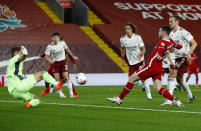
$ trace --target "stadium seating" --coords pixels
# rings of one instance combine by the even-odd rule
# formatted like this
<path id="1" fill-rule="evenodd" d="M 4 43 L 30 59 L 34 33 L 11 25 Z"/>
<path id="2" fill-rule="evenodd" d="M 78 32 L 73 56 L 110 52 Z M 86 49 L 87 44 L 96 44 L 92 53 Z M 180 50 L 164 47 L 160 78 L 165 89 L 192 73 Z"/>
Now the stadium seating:
<path id="1" fill-rule="evenodd" d="M 7 5 L 10 10 L 16 12 L 16 19 L 21 20 L 20 24 L 27 26 L 25 27 L 16 27 L 14 28 L 8 27 L 8 29 L 0 33 L 0 50 L 1 48 L 0 57 L 0 61 L 7 60 L 10 58 L 10 50 L 14 45 L 18 45 L 22 44 L 26 46 L 30 52 L 28 57 L 36 56 L 40 52 L 44 52 L 46 47 L 51 41 L 51 33 L 56 31 L 60 32 L 61 35 L 68 45 L 74 54 L 78 56 L 80 59 L 78 63 L 78 72 L 93 73 L 106 73 L 123 72 L 94 42 L 80 29 L 80 27 L 75 24 L 54 24 L 52 21 L 44 12 L 35 2 L 34 0 L 2 0 L 0 4 L 3 6 Z M 46 70 L 48 67 L 48 63 L 43 69 L 41 66 L 41 60 L 36 60 L 25 63 L 25 73 L 31 73 L 42 70 Z M 5 74 L 5 68 L 0 68 L 0 74 Z M 70 66 L 70 72 L 74 72 L 71 64 Z M 6 16 L 0 15 L 1 18 L 8 19 Z"/>

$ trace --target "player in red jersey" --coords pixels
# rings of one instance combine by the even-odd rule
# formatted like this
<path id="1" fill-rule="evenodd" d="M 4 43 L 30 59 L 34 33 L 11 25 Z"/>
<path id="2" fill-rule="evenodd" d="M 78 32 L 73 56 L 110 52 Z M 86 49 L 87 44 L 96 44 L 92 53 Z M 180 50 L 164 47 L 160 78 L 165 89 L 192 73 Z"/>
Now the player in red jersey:
<path id="1" fill-rule="evenodd" d="M 188 75 L 186 79 L 186 81 L 187 83 L 192 73 L 193 74 L 194 73 L 196 77 L 196 88 L 198 88 L 198 83 L 199 79 L 198 75 L 199 69 L 198 57 L 196 53 L 195 54 L 195 50 L 191 55 L 192 63 L 189 63 L 188 66 Z"/>
<path id="2" fill-rule="evenodd" d="M 170 30 L 169 26 L 161 26 L 159 30 L 159 36 L 160 42 L 156 45 L 149 58 L 148 59 L 147 64 L 141 69 L 137 70 L 134 74 L 129 77 L 129 80 L 126 85 L 123 89 L 121 93 L 118 97 L 108 98 L 106 99 L 112 103 L 121 104 L 124 98 L 132 89 L 134 85 L 133 83 L 139 80 L 145 80 L 149 78 L 150 77 L 152 77 L 154 84 L 154 88 L 158 93 L 162 95 L 166 98 L 170 100 L 175 104 L 178 106 L 183 106 L 183 105 L 177 98 L 172 96 L 169 92 L 169 91 L 164 88 L 161 87 L 161 82 L 162 66 L 162 62 L 163 60 L 169 53 L 174 51 L 174 47 L 175 48 L 179 49 L 182 48 L 182 45 L 177 44 L 171 39 L 169 39 L 169 36 Z"/>

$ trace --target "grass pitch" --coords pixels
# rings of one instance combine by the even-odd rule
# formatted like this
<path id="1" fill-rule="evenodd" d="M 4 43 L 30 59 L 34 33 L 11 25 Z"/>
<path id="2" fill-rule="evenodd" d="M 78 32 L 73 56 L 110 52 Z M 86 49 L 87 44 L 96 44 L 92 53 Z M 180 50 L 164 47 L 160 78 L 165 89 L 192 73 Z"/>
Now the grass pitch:
<path id="1" fill-rule="evenodd" d="M 25 104 L 18 100 L 11 97 L 8 93 L 7 88 L 3 87 L 0 87 L 0 131 L 26 131 L 35 130 L 58 131 L 62 130 L 69 131 L 136 131 L 181 131 L 201 131 L 201 87 L 197 89 L 193 86 L 191 86 L 192 91 L 197 97 L 195 101 L 191 104 L 187 104 L 187 96 L 183 89 L 180 93 L 178 90 L 175 94 L 186 106 L 182 108 L 175 106 L 159 106 L 166 100 L 151 88 L 153 100 L 147 100 L 145 92 L 141 92 L 141 87 L 135 87 L 125 99 L 122 105 L 111 104 L 105 98 L 119 95 L 123 86 L 103 86 L 87 87 L 81 86 L 83 87 L 76 87 L 79 97 L 72 99 L 69 98 L 67 88 L 63 87 L 63 92 L 67 94 L 67 98 L 60 98 L 57 93 L 41 96 L 40 93 L 46 88 L 42 87 L 37 87 L 32 89 L 31 92 L 37 95 L 41 98 L 41 104 L 37 107 L 31 110 L 25 108 Z"/>

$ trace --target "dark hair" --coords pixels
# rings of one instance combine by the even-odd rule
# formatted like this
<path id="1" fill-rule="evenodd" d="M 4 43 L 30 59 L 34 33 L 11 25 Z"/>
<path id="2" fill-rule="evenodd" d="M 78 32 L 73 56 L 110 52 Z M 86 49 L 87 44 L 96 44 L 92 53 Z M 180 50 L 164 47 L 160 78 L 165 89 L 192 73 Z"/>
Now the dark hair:
<path id="1" fill-rule="evenodd" d="M 172 15 L 174 16 L 169 16 L 175 18 L 176 21 L 180 22 L 180 17 L 177 15 Z"/>
<path id="2" fill-rule="evenodd" d="M 170 27 L 168 26 L 161 26 L 160 28 L 168 34 L 166 35 L 169 35 L 171 31 Z"/>
<path id="3" fill-rule="evenodd" d="M 136 26 L 133 24 L 129 22 L 128 22 L 123 26 L 125 27 L 126 26 L 130 26 L 132 30 L 133 33 L 136 33 Z"/>
<path id="4" fill-rule="evenodd" d="M 11 56 L 13 57 L 15 52 L 20 51 L 22 49 L 19 47 L 13 47 L 11 50 Z"/>
<path id="5" fill-rule="evenodd" d="M 54 36 L 60 36 L 59 32 L 53 32 L 52 34 L 52 38 Z"/>

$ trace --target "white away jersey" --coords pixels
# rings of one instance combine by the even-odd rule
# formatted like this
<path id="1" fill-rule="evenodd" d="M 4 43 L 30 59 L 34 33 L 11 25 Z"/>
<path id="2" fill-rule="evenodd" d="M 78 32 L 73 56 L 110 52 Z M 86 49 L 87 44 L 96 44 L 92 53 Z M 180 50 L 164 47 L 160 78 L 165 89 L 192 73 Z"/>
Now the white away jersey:
<path id="1" fill-rule="evenodd" d="M 68 47 L 64 41 L 60 41 L 56 46 L 53 42 L 48 45 L 46 49 L 45 54 L 46 54 L 52 57 L 53 62 L 58 61 L 66 60 L 65 59 L 65 49 L 69 48 Z"/>
<path id="2" fill-rule="evenodd" d="M 141 49 L 140 48 L 144 46 L 143 40 L 142 39 L 140 35 L 135 34 L 131 37 L 133 38 L 128 38 L 127 35 L 122 36 L 120 39 L 120 43 L 122 48 L 123 46 L 126 50 L 126 54 L 129 64 L 130 65 L 134 65 L 144 60 L 144 55 L 140 61 L 139 62 L 138 57 L 141 53 Z"/>
<path id="3" fill-rule="evenodd" d="M 179 27 L 177 31 L 175 32 L 171 31 L 170 35 L 169 36 L 170 38 L 174 40 L 177 44 L 182 44 L 183 47 L 180 49 L 175 49 L 174 53 L 175 57 L 175 58 L 186 57 L 186 56 L 190 49 L 189 41 L 193 39 L 193 35 L 192 37 L 191 33 L 184 29 L 180 27 Z"/>

